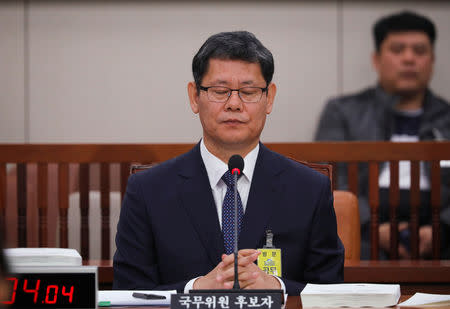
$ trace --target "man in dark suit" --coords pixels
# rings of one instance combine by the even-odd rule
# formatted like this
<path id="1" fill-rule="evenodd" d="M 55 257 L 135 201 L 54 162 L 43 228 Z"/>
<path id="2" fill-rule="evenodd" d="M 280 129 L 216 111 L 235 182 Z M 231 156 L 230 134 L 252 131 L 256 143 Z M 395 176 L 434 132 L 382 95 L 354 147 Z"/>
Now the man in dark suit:
<path id="1" fill-rule="evenodd" d="M 231 288 L 234 280 L 233 255 L 230 250 L 228 230 L 235 226 L 229 222 L 227 196 L 232 187 L 227 183 L 227 162 L 233 154 L 244 156 L 243 176 L 238 179 L 239 202 L 239 284 L 243 289 L 282 288 L 289 294 L 298 295 L 306 283 L 333 283 L 343 281 L 344 249 L 338 235 L 329 178 L 267 149 L 259 140 L 267 115 L 271 112 L 277 87 L 271 82 L 274 70 L 272 55 L 252 33 L 242 31 L 215 34 L 206 41 L 193 59 L 194 82 L 187 84 L 192 111 L 199 115 L 203 130 L 203 138 L 191 151 L 148 170 L 130 176 L 121 212 L 116 239 L 117 251 L 114 257 L 114 289 L 175 289 L 180 292 L 191 289 L 218 288 Z M 255 263 L 262 247 L 268 230 L 272 230 L 274 246 L 282 250 L 282 278 L 266 274 Z"/>

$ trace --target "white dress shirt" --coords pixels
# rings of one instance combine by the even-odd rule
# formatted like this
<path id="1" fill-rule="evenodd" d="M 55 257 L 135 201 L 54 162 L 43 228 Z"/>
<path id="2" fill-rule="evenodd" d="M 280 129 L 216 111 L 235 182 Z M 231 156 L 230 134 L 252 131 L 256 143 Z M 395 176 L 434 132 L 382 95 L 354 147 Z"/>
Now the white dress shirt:
<path id="1" fill-rule="evenodd" d="M 209 180 L 214 199 L 221 228 L 222 228 L 222 211 L 223 203 L 227 190 L 227 186 L 221 178 L 228 169 L 228 165 L 209 152 L 204 144 L 203 140 L 201 140 L 200 147 L 200 151 L 202 159 L 205 165 Z M 245 213 L 249 193 L 253 174 L 259 150 L 259 143 L 252 151 L 248 153 L 244 159 L 244 164 L 243 175 L 238 179 L 237 188 L 242 201 L 243 211 Z"/>
<path id="2" fill-rule="evenodd" d="M 200 145 L 200 153 L 206 169 L 215 203 L 216 208 L 220 225 L 222 229 L 222 208 L 227 189 L 225 182 L 221 178 L 228 169 L 228 165 L 208 151 L 202 138 Z M 238 179 L 237 188 L 242 201 L 243 211 L 245 213 L 252 179 L 259 150 L 259 142 L 256 147 L 247 154 L 244 159 L 244 168 L 242 173 L 243 175 Z M 199 277 L 192 279 L 185 286 L 184 292 L 187 293 L 193 288 L 194 281 Z M 286 292 L 285 285 L 279 277 L 274 276 L 279 282 L 285 294 Z"/>

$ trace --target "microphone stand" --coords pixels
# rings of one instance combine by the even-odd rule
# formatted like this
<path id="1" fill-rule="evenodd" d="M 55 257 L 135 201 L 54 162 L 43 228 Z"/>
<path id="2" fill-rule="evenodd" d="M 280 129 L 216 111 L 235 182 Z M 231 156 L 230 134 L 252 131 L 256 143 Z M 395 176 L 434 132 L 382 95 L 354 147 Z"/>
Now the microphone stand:
<path id="1" fill-rule="evenodd" d="M 234 176 L 234 208 L 234 263 L 234 282 L 233 289 L 237 290 L 241 289 L 240 288 L 238 277 L 238 211 L 237 186 L 238 174 L 240 173 L 239 170 L 234 170 L 233 176 Z"/>

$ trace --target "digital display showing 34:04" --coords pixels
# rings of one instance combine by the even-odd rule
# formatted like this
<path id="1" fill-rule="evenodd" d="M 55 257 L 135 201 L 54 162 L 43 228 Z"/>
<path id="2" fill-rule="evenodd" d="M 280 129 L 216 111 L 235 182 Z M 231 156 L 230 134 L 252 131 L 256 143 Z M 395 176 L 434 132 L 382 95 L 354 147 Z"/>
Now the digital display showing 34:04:
<path id="1" fill-rule="evenodd" d="M 5 299 L 0 302 L 12 308 L 96 308 L 96 289 L 95 274 L 91 273 L 34 273 L 26 274 L 22 273 L 14 276 L 11 276 L 6 279 L 10 286 L 9 293 Z"/>

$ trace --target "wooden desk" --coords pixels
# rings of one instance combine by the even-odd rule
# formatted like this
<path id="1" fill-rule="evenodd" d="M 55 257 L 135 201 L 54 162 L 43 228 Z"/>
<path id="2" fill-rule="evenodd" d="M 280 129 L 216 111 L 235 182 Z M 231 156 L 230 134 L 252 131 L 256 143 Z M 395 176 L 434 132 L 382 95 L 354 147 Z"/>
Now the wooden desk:
<path id="1" fill-rule="evenodd" d="M 349 283 L 354 282 L 383 283 L 397 283 L 401 285 L 401 291 L 403 295 L 412 295 L 416 292 L 450 294 L 450 260 L 433 261 L 415 260 L 417 261 L 407 260 L 400 261 L 362 261 L 354 263 L 346 263 L 344 270 L 344 281 Z"/>
<path id="2" fill-rule="evenodd" d="M 287 300 L 285 308 L 288 309 L 301 309 L 302 307 L 300 296 L 289 296 Z M 150 309 L 165 308 L 170 308 L 168 307 L 143 306 L 140 306 L 138 307 L 113 307 L 116 308 L 143 309 L 152 308 Z M 402 302 L 406 300 L 413 295 L 402 295 L 399 302 Z M 400 307 L 394 306 L 396 307 L 388 307 L 391 308 L 400 308 L 404 309 L 411 308 L 409 307 Z"/>
<path id="3" fill-rule="evenodd" d="M 362 261 L 354 263 L 347 263 L 344 268 L 344 282 L 351 283 L 397 283 L 401 285 L 401 289 L 402 295 L 412 295 L 416 292 L 450 294 L 450 260 L 436 261 L 411 261 Z M 99 284 L 100 289 L 112 289 L 113 273 L 112 260 L 89 260 L 84 262 L 84 265 L 98 266 Z"/>

